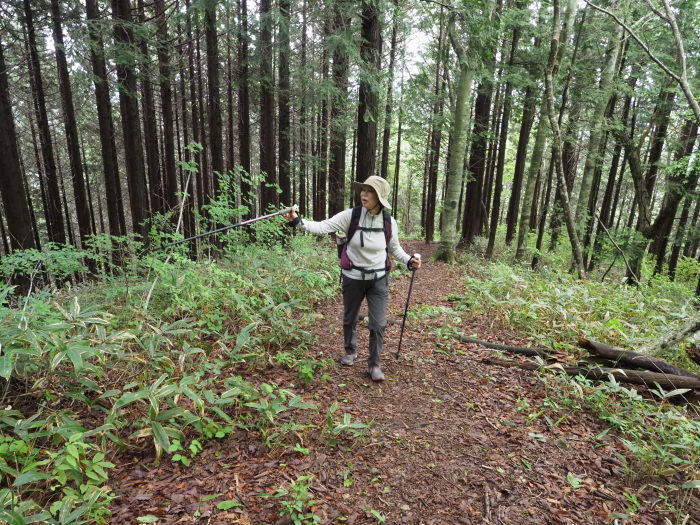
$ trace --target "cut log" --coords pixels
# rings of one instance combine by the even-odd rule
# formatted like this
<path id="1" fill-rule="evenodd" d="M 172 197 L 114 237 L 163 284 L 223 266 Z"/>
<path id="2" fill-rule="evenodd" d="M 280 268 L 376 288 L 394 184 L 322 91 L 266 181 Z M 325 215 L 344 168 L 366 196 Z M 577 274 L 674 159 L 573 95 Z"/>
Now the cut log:
<path id="1" fill-rule="evenodd" d="M 689 359 L 696 363 L 700 366 L 700 347 L 694 344 L 686 348 L 686 353 Z"/>
<path id="2" fill-rule="evenodd" d="M 611 374 L 618 382 L 645 385 L 651 387 L 659 386 L 668 391 L 679 389 L 700 389 L 700 379 L 691 377 L 666 374 L 647 371 L 629 370 L 614 368 L 594 368 L 568 367 L 556 367 L 568 375 L 573 376 L 581 375 L 589 379 L 606 380 Z M 540 370 L 541 366 L 534 363 L 518 362 L 493 358 L 487 358 L 482 362 L 499 366 L 516 367 L 531 370 Z"/>
<path id="3" fill-rule="evenodd" d="M 670 364 L 660 359 L 639 353 L 616 348 L 603 343 L 581 338 L 578 345 L 591 353 L 609 360 L 616 364 L 620 363 L 627 366 L 667 374 L 691 377 L 700 380 L 700 376 L 689 371 Z"/>
<path id="4" fill-rule="evenodd" d="M 462 342 L 476 344 L 486 347 L 520 354 L 530 356 L 537 356 L 550 359 L 554 351 L 550 349 L 542 348 L 521 347 L 504 345 L 481 340 L 464 336 L 460 334 L 454 334 L 449 336 Z"/>

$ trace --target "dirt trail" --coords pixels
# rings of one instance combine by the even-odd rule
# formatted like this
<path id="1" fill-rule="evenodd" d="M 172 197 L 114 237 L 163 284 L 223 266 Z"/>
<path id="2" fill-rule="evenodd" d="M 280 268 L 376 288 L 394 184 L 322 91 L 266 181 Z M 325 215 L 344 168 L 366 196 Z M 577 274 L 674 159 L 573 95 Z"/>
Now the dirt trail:
<path id="1" fill-rule="evenodd" d="M 401 324 L 388 325 L 382 366 L 388 379 L 380 384 L 370 383 L 365 366 L 367 331 L 360 328 L 358 361 L 351 367 L 334 366 L 325 370 L 327 381 L 316 380 L 302 393 L 320 409 L 309 421 L 319 427 L 305 434 L 304 446 L 311 450 L 307 456 L 284 449 L 268 450 L 262 441 L 239 430 L 224 440 L 210 442 L 188 469 L 165 460 L 157 467 L 147 467 L 147 457 L 134 464 L 121 464 L 115 471 L 117 495 L 112 523 L 135 523 L 138 516 L 152 514 L 161 518 L 160 523 L 201 523 L 282 524 L 291 522 L 278 516 L 279 500 L 259 496 L 302 476 L 313 475 L 312 496 L 317 503 L 313 508 L 321 523 L 378 524 L 378 514 L 388 523 L 429 524 L 613 524 L 617 513 L 629 513 L 625 493 L 639 493 L 628 486 L 615 455 L 618 445 L 611 439 L 593 439 L 606 428 L 587 412 L 572 412 L 550 424 L 542 417 L 527 417 L 538 412 L 546 395 L 543 384 L 526 371 L 486 365 L 480 361 L 490 354 L 485 349 L 452 341 L 448 347 L 433 333 L 443 319 L 423 316 L 407 325 L 400 361 L 394 358 Z M 460 292 L 461 269 L 427 261 L 434 248 L 419 242 L 403 242 L 407 250 L 423 252 L 426 264 L 415 276 L 411 309 L 424 305 L 448 306 L 447 295 Z M 324 318 L 317 322 L 315 355 L 338 358 L 343 354 L 340 297 L 318 308 Z M 330 447 L 321 433 L 328 408 L 334 401 L 339 404 L 335 419 L 348 412 L 354 422 L 373 422 L 366 438 Z M 507 344 L 518 344 L 517 337 L 495 332 L 480 319 L 462 317 L 463 332 Z M 401 319 L 410 277 L 404 275 L 391 280 L 390 317 Z M 618 523 L 651 524 L 664 522 L 652 501 L 643 502 L 632 519 Z M 300 390 L 296 375 L 277 366 L 264 371 L 267 379 Z M 216 501 L 231 499 L 243 505 L 227 511 L 216 510 Z M 223 494 L 213 501 L 202 501 L 211 494 Z"/>

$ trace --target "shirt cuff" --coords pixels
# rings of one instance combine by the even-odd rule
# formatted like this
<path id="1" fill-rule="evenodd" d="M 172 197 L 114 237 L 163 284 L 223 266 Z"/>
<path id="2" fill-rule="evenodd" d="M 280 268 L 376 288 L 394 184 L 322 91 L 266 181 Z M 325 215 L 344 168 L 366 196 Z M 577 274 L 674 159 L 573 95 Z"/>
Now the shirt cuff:
<path id="1" fill-rule="evenodd" d="M 301 223 L 302 221 L 301 216 L 299 215 L 297 215 L 297 217 L 291 221 L 289 221 L 287 222 L 287 226 L 291 227 L 295 227 Z"/>

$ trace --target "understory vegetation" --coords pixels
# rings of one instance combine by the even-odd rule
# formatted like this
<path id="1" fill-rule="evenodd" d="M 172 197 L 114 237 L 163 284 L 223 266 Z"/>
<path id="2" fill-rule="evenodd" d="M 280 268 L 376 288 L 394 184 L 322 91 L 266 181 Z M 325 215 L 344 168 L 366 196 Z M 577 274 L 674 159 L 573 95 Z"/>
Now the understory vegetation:
<path id="1" fill-rule="evenodd" d="M 9 305 L 10 288 L 3 287 L 0 317 L 0 375 L 2 379 L 0 429 L 0 519 L 10 523 L 93 523 L 106 521 L 113 494 L 109 486 L 110 452 L 153 450 L 156 462 L 169 453 L 172 460 L 188 466 L 207 440 L 224 438 L 238 428 L 258 435 L 271 448 L 283 446 L 304 452 L 300 436 L 305 426 L 303 413 L 317 408 L 299 393 L 270 382 L 250 381 L 257 374 L 241 374 L 275 365 L 296 369 L 300 388 L 320 374 L 326 362 L 306 356 L 313 337 L 307 329 L 316 320 L 313 304 L 336 291 L 337 274 L 327 272 L 334 262 L 318 252 L 311 238 L 293 237 L 282 242 L 227 243 L 224 258 L 194 262 L 181 255 L 148 254 L 128 260 L 125 272 L 101 274 L 91 283 L 73 287 L 68 280 L 61 290 L 35 292 L 26 300 Z M 56 249 L 28 254 L 35 259 L 74 271 L 85 261 L 71 250 Z M 328 414 L 328 441 L 367 426 Z M 256 228 L 257 239 L 282 235 L 276 227 Z M 140 247 L 130 246 L 130 253 L 137 253 Z"/>
<path id="2" fill-rule="evenodd" d="M 282 447 L 299 454 L 308 454 L 303 437 L 314 428 L 330 448 L 364 439 L 370 426 L 331 405 L 326 414 L 319 414 L 306 386 L 322 377 L 328 362 L 307 352 L 315 341 L 308 327 L 319 320 L 313 306 L 338 292 L 334 249 L 319 249 L 318 239 L 302 236 L 283 238 L 278 226 L 268 223 L 254 230 L 257 242 L 242 243 L 239 233 L 230 233 L 219 258 L 192 262 L 181 252 L 137 254 L 143 250 L 130 240 L 122 272 L 109 273 L 106 257 L 99 262 L 97 279 L 73 286 L 68 278 L 92 252 L 55 249 L 26 254 L 24 269 L 29 275 L 40 261 L 63 286 L 57 289 L 35 289 L 27 300 L 11 300 L 10 287 L 2 287 L 0 318 L 0 518 L 10 524 L 47 523 L 69 524 L 106 522 L 114 494 L 109 486 L 114 453 L 129 452 L 159 461 L 169 460 L 189 467 L 209 440 L 222 439 L 237 431 L 245 431 L 272 449 Z M 582 335 L 631 350 L 677 324 L 694 309 L 692 287 L 657 278 L 637 287 L 579 280 L 545 266 L 535 272 L 496 261 L 488 264 L 469 253 L 463 255 L 464 276 L 451 299 L 454 308 L 417 307 L 411 316 L 448 314 L 440 336 L 458 328 L 463 316 L 485 316 L 497 328 L 544 346 L 575 353 L 576 339 Z M 560 376 L 542 365 L 548 396 L 544 407 L 526 407 L 555 421 L 558 414 L 573 410 L 590 410 L 609 425 L 607 436 L 620 442 L 620 459 L 633 483 L 653 482 L 669 511 L 683 517 L 690 492 L 700 486 L 700 425 L 695 408 L 667 403 L 682 392 L 652 391 L 657 398 L 642 395 L 613 381 L 603 384 Z M 311 509 L 310 478 L 302 477 L 268 495 L 280 503 L 280 513 L 301 524 L 318 522 Z M 264 377 L 270 366 L 295 370 L 296 388 L 286 388 Z M 680 351 L 666 357 L 668 361 L 693 369 Z M 215 503 L 218 510 L 231 509 L 239 503 L 226 499 Z"/>

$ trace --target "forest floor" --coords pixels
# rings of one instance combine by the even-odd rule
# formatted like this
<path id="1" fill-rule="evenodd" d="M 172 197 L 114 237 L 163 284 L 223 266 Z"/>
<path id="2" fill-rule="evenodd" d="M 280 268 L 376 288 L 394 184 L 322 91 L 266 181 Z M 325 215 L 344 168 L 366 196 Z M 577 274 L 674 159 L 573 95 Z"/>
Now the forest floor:
<path id="1" fill-rule="evenodd" d="M 342 307 L 340 294 L 317 309 L 323 316 L 314 327 L 317 342 L 312 357 L 334 357 L 336 365 L 325 369 L 326 380 L 315 379 L 307 388 L 300 385 L 295 371 L 274 365 L 254 372 L 263 380 L 296 390 L 320 409 L 305 417 L 317 428 L 303 434 L 307 455 L 284 448 L 269 449 L 261 438 L 238 430 L 225 439 L 209 441 L 188 468 L 164 458 L 157 467 L 147 455 L 123 454 L 112 474 L 117 499 L 112 503 L 112 524 L 137 523 L 137 516 L 157 515 L 160 523 L 238 523 L 246 525 L 291 523 L 288 517 L 279 517 L 281 498 L 261 497 L 303 476 L 313 476 L 310 494 L 315 502 L 312 508 L 320 523 L 497 524 L 664 524 L 661 506 L 644 486 L 630 484 L 616 455 L 624 452 L 619 442 L 610 436 L 596 438 L 607 426 L 586 411 L 565 412 L 555 424 L 534 416 L 547 397 L 546 386 L 529 371 L 493 366 L 482 362 L 493 351 L 452 340 L 449 347 L 434 334 L 443 321 L 439 316 L 408 318 L 400 360 L 395 360 L 401 322 L 387 325 L 383 365 L 387 380 L 379 384 L 369 380 L 366 364 L 367 329 L 360 326 L 358 339 L 359 357 L 351 368 L 336 364 L 342 355 Z M 415 278 L 410 309 L 425 305 L 450 307 L 447 296 L 459 291 L 463 268 L 428 261 L 435 247 L 416 241 L 404 241 L 405 249 L 422 252 L 425 263 Z M 332 403 L 340 404 L 334 418 L 350 413 L 352 422 L 372 423 L 364 438 L 332 445 L 322 433 Z M 462 316 L 464 334 L 506 344 L 525 345 L 517 335 L 501 332 L 484 318 Z M 389 318 L 402 318 L 410 277 L 406 274 L 391 280 Z M 229 510 L 220 510 L 206 497 L 218 494 L 241 505 Z M 614 514 L 630 514 L 631 495 L 637 496 L 640 506 L 628 521 Z"/>

